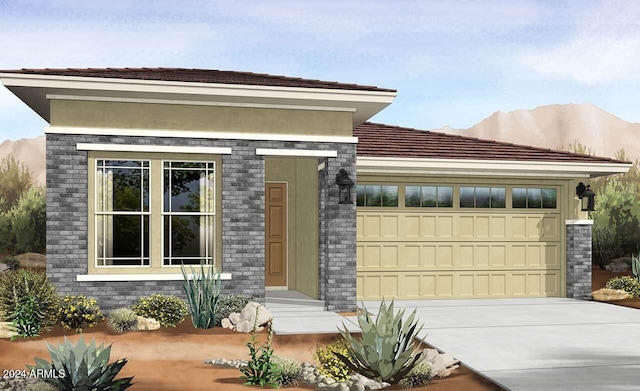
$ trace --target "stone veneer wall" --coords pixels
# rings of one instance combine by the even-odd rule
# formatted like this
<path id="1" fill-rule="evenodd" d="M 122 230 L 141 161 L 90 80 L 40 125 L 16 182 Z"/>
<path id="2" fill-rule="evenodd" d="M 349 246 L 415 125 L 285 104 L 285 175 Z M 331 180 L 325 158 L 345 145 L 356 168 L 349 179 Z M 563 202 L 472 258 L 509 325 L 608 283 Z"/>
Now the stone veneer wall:
<path id="1" fill-rule="evenodd" d="M 220 147 L 232 147 L 232 155 L 222 155 L 222 205 L 223 271 L 232 274 L 232 280 L 222 281 L 222 293 L 245 293 L 263 299 L 265 274 L 264 251 L 264 157 L 255 155 L 255 148 L 338 150 L 338 159 L 328 159 L 325 189 L 319 188 L 320 195 L 325 194 L 320 202 L 324 207 L 320 212 L 320 224 L 327 228 L 325 243 L 319 240 L 319 253 L 322 275 L 328 285 L 320 284 L 320 292 L 329 309 L 352 311 L 355 307 L 355 240 L 355 205 L 337 205 L 338 197 L 335 175 L 340 168 L 347 168 L 355 182 L 355 144 L 347 144 L 170 138 L 150 137 L 46 134 L 47 212 L 47 275 L 62 294 L 85 294 L 97 299 L 101 308 L 108 311 L 118 307 L 131 305 L 141 296 L 159 293 L 174 295 L 185 298 L 181 281 L 93 282 L 77 282 L 75 276 L 88 273 L 87 230 L 88 193 L 87 173 L 88 165 L 87 152 L 76 150 L 76 143 Z"/>
<path id="2" fill-rule="evenodd" d="M 566 296 L 570 298 L 583 299 L 591 299 L 592 279 L 592 226 L 591 221 L 586 222 L 580 221 L 575 222 L 567 220 L 566 231 Z"/>
<path id="3" fill-rule="evenodd" d="M 356 165 L 355 144 L 343 144 L 335 147 L 338 151 L 338 157 L 325 159 L 325 168 L 319 172 L 319 279 L 319 298 L 325 301 L 326 308 L 331 311 L 342 312 L 350 312 L 356 310 L 356 220 L 355 185 L 352 189 L 352 196 L 353 204 L 338 204 L 339 198 L 338 187 L 335 183 L 337 174 L 343 167 L 349 174 L 351 179 L 356 183 Z"/>

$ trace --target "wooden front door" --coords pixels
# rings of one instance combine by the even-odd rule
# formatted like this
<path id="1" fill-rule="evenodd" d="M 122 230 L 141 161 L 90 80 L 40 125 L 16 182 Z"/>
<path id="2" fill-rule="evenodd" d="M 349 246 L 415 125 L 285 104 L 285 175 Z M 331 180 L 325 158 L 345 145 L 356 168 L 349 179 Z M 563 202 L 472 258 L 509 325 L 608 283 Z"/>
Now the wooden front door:
<path id="1" fill-rule="evenodd" d="M 286 270 L 287 244 L 287 183 L 265 183 L 265 225 L 266 237 L 265 248 L 266 275 L 265 286 L 287 286 L 287 279 Z"/>

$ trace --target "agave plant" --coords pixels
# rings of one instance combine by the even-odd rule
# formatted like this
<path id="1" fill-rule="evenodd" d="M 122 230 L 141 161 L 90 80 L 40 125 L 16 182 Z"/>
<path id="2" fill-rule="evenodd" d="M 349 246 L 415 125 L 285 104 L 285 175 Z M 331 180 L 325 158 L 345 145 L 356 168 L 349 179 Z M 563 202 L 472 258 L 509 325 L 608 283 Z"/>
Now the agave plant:
<path id="1" fill-rule="evenodd" d="M 184 279 L 183 284 L 188 301 L 189 310 L 194 328 L 208 329 L 214 327 L 215 323 L 215 315 L 220 293 L 221 275 L 219 270 L 212 266 L 205 272 L 203 264 L 200 265 L 201 269 L 200 273 L 196 273 L 191 267 L 192 279 L 188 277 L 183 263 L 181 267 Z"/>
<path id="2" fill-rule="evenodd" d="M 639 283 L 640 281 L 640 252 L 638 255 L 632 254 L 632 271 L 635 278 Z"/>
<path id="3" fill-rule="evenodd" d="M 353 338 L 344 324 L 344 330 L 339 330 L 346 342 L 349 355 L 351 359 L 339 353 L 335 353 L 350 369 L 368 378 L 392 384 L 396 384 L 410 372 L 422 357 L 422 353 L 417 351 L 417 342 L 415 338 L 422 329 L 422 325 L 418 326 L 416 316 L 416 310 L 403 322 L 404 310 L 395 313 L 393 300 L 388 308 L 383 300 L 375 323 L 365 309 L 358 314 L 358 322 L 362 332 L 362 336 L 360 340 Z"/>
<path id="4" fill-rule="evenodd" d="M 50 373 L 59 374 L 46 380 L 61 390 L 101 390 L 118 391 L 128 389 L 132 384 L 132 377 L 113 380 L 128 361 L 124 358 L 109 364 L 111 345 L 104 347 L 104 343 L 97 347 L 93 339 L 88 346 L 81 335 L 75 348 L 65 336 L 65 344 L 59 343 L 56 348 L 45 342 L 53 361 L 49 362 L 41 358 L 35 358 L 36 365 L 26 365 L 31 370 L 44 370 Z"/>

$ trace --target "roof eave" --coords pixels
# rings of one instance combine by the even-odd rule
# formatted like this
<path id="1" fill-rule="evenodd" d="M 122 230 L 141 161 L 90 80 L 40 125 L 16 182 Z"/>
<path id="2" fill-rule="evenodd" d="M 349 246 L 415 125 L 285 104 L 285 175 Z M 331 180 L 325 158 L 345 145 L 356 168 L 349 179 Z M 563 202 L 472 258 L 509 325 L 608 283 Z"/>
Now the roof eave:
<path id="1" fill-rule="evenodd" d="M 398 92 L 318 88 L 288 87 L 169 81 L 126 79 L 7 73 L 0 73 L 0 81 L 4 85 L 49 123 L 50 116 L 47 95 L 101 96 L 123 98 L 172 100 L 200 100 L 210 102 L 250 103 L 263 104 L 298 105 L 312 107 L 340 107 L 354 110 L 354 126 L 363 123 L 393 102 Z"/>
<path id="2" fill-rule="evenodd" d="M 481 176 L 485 175 L 498 176 L 538 176 L 571 177 L 597 177 L 625 173 L 634 165 L 630 163 L 584 162 L 532 161 L 491 160 L 412 158 L 358 156 L 356 165 L 358 173 L 369 174 L 429 174 L 452 175 L 464 175 Z"/>

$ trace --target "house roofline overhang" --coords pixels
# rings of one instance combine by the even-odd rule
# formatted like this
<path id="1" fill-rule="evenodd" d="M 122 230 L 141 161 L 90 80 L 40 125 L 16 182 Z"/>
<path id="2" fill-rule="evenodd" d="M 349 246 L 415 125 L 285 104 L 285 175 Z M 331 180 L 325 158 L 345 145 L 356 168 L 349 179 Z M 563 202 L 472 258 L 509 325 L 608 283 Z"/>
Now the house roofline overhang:
<path id="1" fill-rule="evenodd" d="M 468 159 L 403 158 L 388 157 L 357 157 L 356 165 L 358 174 L 409 174 L 422 175 L 426 174 L 441 175 L 497 176 L 526 176 L 531 177 L 535 176 L 556 177 L 585 177 L 590 178 L 625 173 L 632 167 L 632 163 L 579 162 L 531 161 L 490 160 Z"/>
<path id="2" fill-rule="evenodd" d="M 398 92 L 316 88 L 266 86 L 150 80 L 26 74 L 0 73 L 0 81 L 10 90 L 49 123 L 50 117 L 49 98 L 59 96 L 89 97 L 93 100 L 102 96 L 105 100 L 122 99 L 157 101 L 172 101 L 213 102 L 246 105 L 304 106 L 308 109 L 322 109 L 333 108 L 354 112 L 353 117 L 354 127 L 366 121 L 393 102 Z"/>

